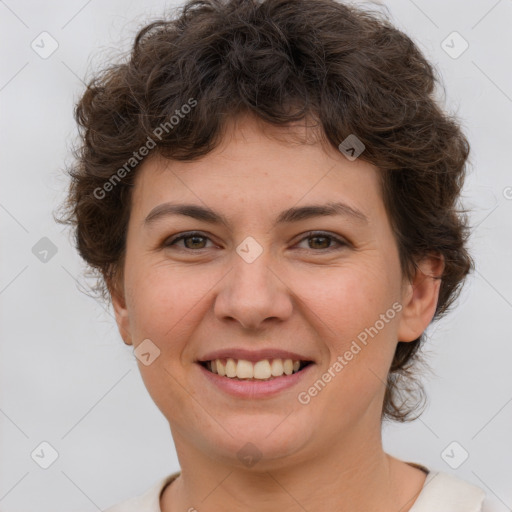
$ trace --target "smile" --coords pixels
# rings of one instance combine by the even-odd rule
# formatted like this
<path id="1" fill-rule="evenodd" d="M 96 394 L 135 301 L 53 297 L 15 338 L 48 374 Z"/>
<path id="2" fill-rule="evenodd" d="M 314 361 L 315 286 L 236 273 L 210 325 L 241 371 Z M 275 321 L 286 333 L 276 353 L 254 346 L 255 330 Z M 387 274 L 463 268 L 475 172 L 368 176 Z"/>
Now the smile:
<path id="1" fill-rule="evenodd" d="M 313 361 L 305 361 L 286 359 L 269 359 L 252 362 L 243 359 L 237 360 L 232 358 L 209 360 L 207 361 L 197 361 L 196 367 L 212 389 L 239 399 L 269 399 L 276 396 L 281 392 L 299 385 L 302 381 L 301 388 L 307 387 L 305 380 L 316 365 Z"/>
<path id="2" fill-rule="evenodd" d="M 264 359 L 256 362 L 252 362 L 244 359 L 223 358 L 199 363 L 204 367 L 211 372 L 220 376 L 238 380 L 272 380 L 277 377 L 285 375 L 291 375 L 300 371 L 312 361 L 301 361 L 297 360 L 276 358 L 272 359 Z"/>

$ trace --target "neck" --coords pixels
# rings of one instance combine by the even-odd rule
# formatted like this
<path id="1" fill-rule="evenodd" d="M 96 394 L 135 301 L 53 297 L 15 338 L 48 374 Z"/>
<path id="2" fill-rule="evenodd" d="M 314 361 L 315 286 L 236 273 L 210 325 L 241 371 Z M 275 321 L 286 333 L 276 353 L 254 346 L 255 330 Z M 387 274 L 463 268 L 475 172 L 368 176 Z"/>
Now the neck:
<path id="1" fill-rule="evenodd" d="M 165 490 L 161 500 L 162 511 L 206 509 L 210 512 L 219 512 L 227 510 L 242 510 L 250 512 L 271 512 L 278 510 L 283 512 L 336 510 L 340 512 L 347 512 L 355 510 L 407 512 L 422 488 L 425 478 L 423 472 L 390 456 L 383 451 L 380 429 L 371 435 L 360 429 L 334 444 L 330 444 L 324 451 L 312 450 L 314 454 L 302 455 L 286 462 L 274 460 L 272 466 L 255 464 L 251 469 L 240 469 L 239 464 L 222 464 L 216 459 L 208 457 L 186 442 L 184 438 L 173 432 L 181 468 L 181 475 Z"/>

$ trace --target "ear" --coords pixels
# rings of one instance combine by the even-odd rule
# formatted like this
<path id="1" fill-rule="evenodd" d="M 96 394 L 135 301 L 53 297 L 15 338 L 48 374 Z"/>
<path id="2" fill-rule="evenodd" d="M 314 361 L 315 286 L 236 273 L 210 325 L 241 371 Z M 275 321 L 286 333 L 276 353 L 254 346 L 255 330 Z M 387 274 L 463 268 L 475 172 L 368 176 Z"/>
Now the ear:
<path id="1" fill-rule="evenodd" d="M 417 268 L 412 281 L 405 284 L 402 295 L 402 304 L 403 308 L 398 331 L 398 341 L 408 342 L 417 339 L 425 330 L 434 316 L 438 301 L 441 279 L 444 269 L 444 259 L 442 255 L 435 254 L 424 258 L 417 264 Z"/>
<path id="2" fill-rule="evenodd" d="M 126 305 L 124 285 L 117 283 L 110 283 L 108 286 L 115 314 L 115 317 L 119 332 L 123 340 L 126 345 L 133 345 L 132 341 L 128 311 Z"/>

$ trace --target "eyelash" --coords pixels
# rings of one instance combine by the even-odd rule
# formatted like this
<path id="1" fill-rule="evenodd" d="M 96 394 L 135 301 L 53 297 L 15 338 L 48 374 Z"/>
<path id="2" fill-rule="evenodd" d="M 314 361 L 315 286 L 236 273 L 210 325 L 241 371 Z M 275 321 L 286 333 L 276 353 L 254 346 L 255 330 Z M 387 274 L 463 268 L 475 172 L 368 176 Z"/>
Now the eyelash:
<path id="1" fill-rule="evenodd" d="M 336 242 L 341 247 L 330 247 L 326 249 L 318 249 L 320 250 L 310 249 L 316 252 L 328 252 L 348 246 L 348 243 L 334 235 L 323 232 L 308 232 L 298 243 L 308 239 L 318 237 L 327 238 Z M 212 240 L 200 232 L 187 232 L 179 235 L 164 242 L 163 247 L 170 247 L 182 240 L 189 238 L 198 237 Z M 187 251 L 198 252 L 208 248 L 194 249 L 189 249 L 185 247 L 181 248 Z"/>

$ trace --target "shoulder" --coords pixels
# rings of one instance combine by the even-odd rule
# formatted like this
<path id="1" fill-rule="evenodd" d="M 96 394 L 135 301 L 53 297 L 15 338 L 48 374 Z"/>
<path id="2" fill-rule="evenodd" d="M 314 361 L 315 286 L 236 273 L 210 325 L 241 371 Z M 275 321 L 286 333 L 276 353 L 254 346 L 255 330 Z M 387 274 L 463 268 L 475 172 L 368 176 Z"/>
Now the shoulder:
<path id="1" fill-rule="evenodd" d="M 485 497 L 485 492 L 480 488 L 448 473 L 440 471 L 430 471 L 427 476 L 423 488 L 410 511 L 411 512 L 484 512 L 483 505 Z"/>
<path id="2" fill-rule="evenodd" d="M 142 509 L 145 512 L 161 512 L 160 505 L 160 495 L 163 489 L 176 478 L 180 475 L 180 470 L 160 480 L 150 488 L 146 490 L 143 494 L 133 497 L 106 509 L 104 512 L 140 512 Z"/>

